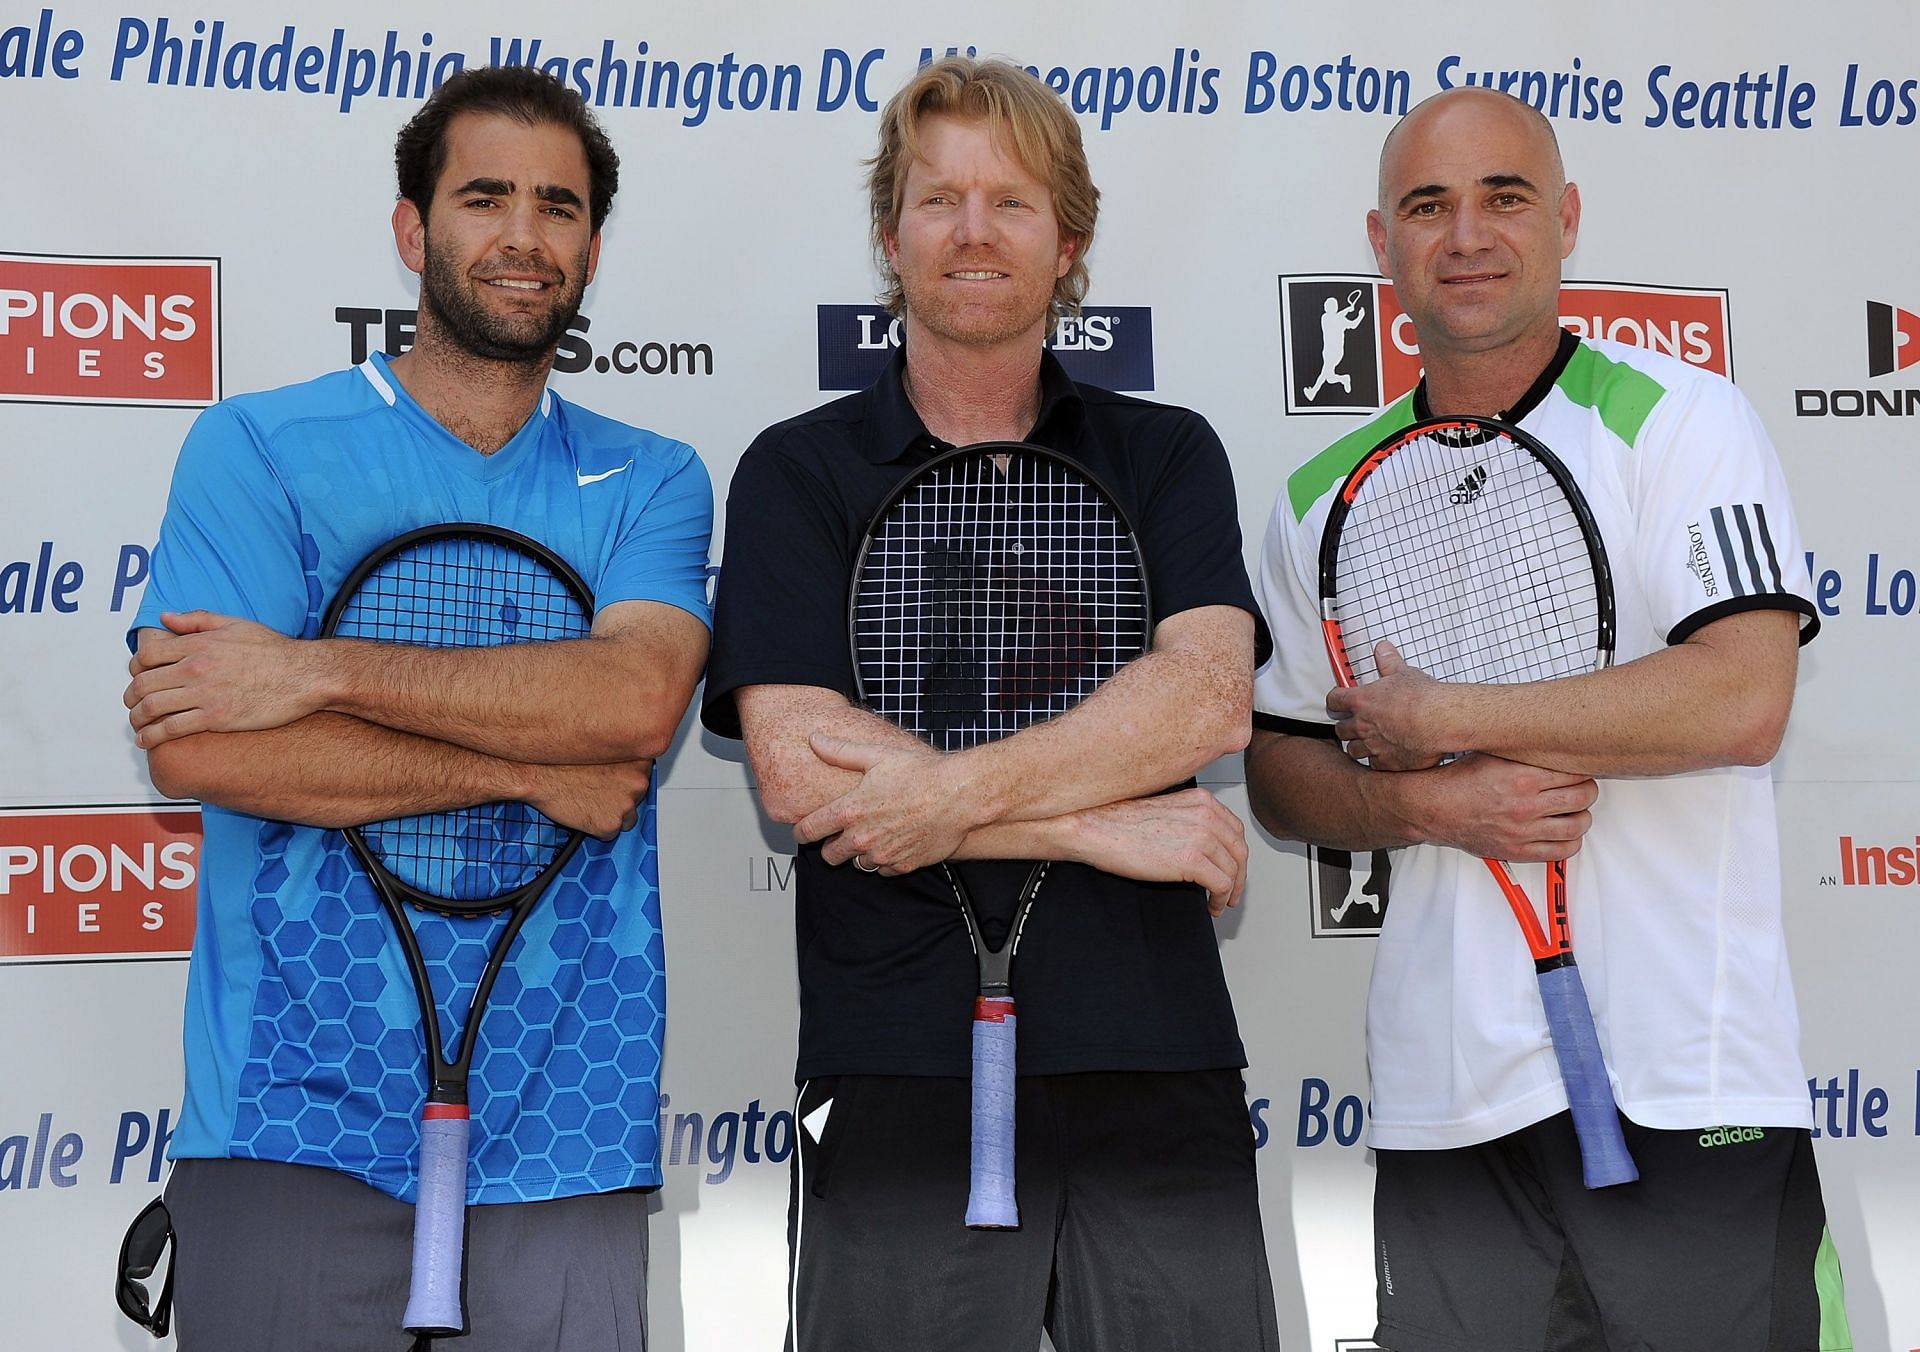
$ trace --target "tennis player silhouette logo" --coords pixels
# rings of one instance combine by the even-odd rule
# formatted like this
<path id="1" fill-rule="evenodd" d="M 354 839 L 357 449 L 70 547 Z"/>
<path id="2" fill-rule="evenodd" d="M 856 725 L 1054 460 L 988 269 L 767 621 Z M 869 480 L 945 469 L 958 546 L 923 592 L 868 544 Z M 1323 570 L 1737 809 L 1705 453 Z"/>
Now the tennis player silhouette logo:
<path id="1" fill-rule="evenodd" d="M 1321 339 L 1321 364 L 1317 378 L 1302 390 L 1302 402 L 1313 402 L 1328 384 L 1337 384 L 1345 394 L 1352 394 L 1352 376 L 1339 370 L 1346 360 L 1348 335 L 1362 324 L 1367 313 L 1362 303 L 1363 290 L 1356 288 L 1350 292 L 1343 307 L 1331 295 L 1325 299 L 1320 319 Z"/>
<path id="2" fill-rule="evenodd" d="M 1314 864 L 1316 934 L 1376 934 L 1382 924 L 1389 897 L 1391 862 L 1387 850 L 1369 851 L 1364 871 L 1356 872 L 1354 856 L 1346 850 L 1314 847 L 1311 852 Z"/>

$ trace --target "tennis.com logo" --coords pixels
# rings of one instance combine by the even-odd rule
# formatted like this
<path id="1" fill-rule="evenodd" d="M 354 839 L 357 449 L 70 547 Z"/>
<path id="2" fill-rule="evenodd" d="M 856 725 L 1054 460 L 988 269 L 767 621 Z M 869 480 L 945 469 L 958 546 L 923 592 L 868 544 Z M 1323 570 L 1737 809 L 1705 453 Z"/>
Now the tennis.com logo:
<path id="1" fill-rule="evenodd" d="M 218 400 L 220 393 L 219 260 L 48 256 L 0 253 L 0 401 L 202 407 Z"/>
<path id="2" fill-rule="evenodd" d="M 1087 307 L 1074 317 L 1058 319 L 1046 343 L 1073 380 L 1107 389 L 1135 393 L 1154 390 L 1152 313 L 1149 307 L 1121 306 Z M 879 305 L 817 305 L 819 388 L 824 391 L 864 390 L 880 376 L 903 337 L 902 322 Z"/>
<path id="3" fill-rule="evenodd" d="M 1370 413 L 1394 401 L 1417 383 L 1422 369 L 1414 323 L 1400 306 L 1392 284 L 1376 275 L 1316 274 L 1279 277 L 1287 414 Z M 1728 300 L 1725 289 L 1658 287 L 1624 283 L 1568 281 L 1561 284 L 1561 325 L 1580 336 L 1606 339 L 1662 352 L 1719 374 L 1731 376 Z"/>
<path id="4" fill-rule="evenodd" d="M 1881 416 L 1920 416 L 1920 386 L 1893 388 L 1802 388 L 1794 390 L 1796 416 L 1853 418 Z M 1920 364 L 1920 315 L 1883 302 L 1868 301 L 1866 326 L 1867 374 L 1871 377 L 1885 376 Z"/>
<path id="5" fill-rule="evenodd" d="M 1378 936 L 1388 904 L 1391 858 L 1386 850 L 1375 850 L 1357 858 L 1346 850 L 1309 847 L 1309 883 L 1313 936 L 1318 937 Z"/>
<path id="6" fill-rule="evenodd" d="M 577 315 L 557 346 L 553 370 L 562 374 L 596 373 L 629 376 L 713 376 L 715 351 L 705 342 L 622 339 L 598 350 L 588 337 L 593 321 L 585 314 Z M 341 306 L 335 309 L 335 321 L 348 327 L 350 335 L 349 359 L 354 365 L 365 361 L 375 348 L 393 357 L 406 352 L 415 342 L 417 310 L 366 308 Z"/>
<path id="7" fill-rule="evenodd" d="M 0 809 L 0 964 L 176 958 L 186 957 L 192 946 L 196 886 L 200 864 L 201 826 L 198 808 L 164 806 Z"/>

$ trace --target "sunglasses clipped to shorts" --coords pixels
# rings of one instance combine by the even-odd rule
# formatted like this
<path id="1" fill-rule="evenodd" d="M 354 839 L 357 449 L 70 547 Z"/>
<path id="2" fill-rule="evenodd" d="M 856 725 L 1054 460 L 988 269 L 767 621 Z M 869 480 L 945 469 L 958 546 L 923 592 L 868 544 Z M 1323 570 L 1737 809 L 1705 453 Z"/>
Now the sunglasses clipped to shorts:
<path id="1" fill-rule="evenodd" d="M 116 1277 L 116 1299 L 122 1314 L 157 1337 L 165 1337 L 169 1331 L 173 1288 L 173 1270 L 170 1253 L 173 1237 L 171 1218 L 162 1198 L 156 1197 L 136 1217 L 123 1237 Z M 153 1294 L 153 1279 L 164 1261 L 166 1270 L 159 1282 L 157 1299 Z"/>

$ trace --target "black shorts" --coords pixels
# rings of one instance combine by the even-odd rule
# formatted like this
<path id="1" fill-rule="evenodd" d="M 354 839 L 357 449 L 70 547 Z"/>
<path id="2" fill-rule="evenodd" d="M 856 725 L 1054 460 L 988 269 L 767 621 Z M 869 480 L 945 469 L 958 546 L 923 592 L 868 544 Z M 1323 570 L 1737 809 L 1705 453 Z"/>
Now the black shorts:
<path id="1" fill-rule="evenodd" d="M 810 1080 L 800 1092 L 789 1218 L 790 1275 L 788 1352 L 996 1352 L 1037 1347 L 1044 1326 L 1060 1352 L 1266 1351 L 1279 1345 L 1258 1205 L 1253 1140 L 1238 1070 L 1183 1073 L 1102 1073 L 1020 1078 L 1016 1111 L 1016 1186 L 1022 1224 L 1018 1231 L 971 1231 L 964 1226 L 969 1174 L 969 1084 L 959 1078 L 846 1076 Z"/>
<path id="2" fill-rule="evenodd" d="M 175 1233 L 175 1318 L 179 1352 L 408 1352 L 415 1340 L 400 1328 L 409 1288 L 414 1208 L 347 1175 L 323 1168 L 247 1160 L 191 1159 L 177 1162 L 164 1193 Z M 644 1352 L 648 1195 L 630 1190 L 541 1202 L 474 1206 L 467 1213 L 465 1304 L 470 1334 L 433 1345 L 465 1352 Z"/>
<path id="3" fill-rule="evenodd" d="M 1375 1260 L 1380 1323 L 1374 1340 L 1394 1352 L 1851 1352 L 1838 1263 L 1828 1234 L 1809 1132 L 1781 1127 L 1661 1131 L 1621 1121 L 1641 1176 L 1635 1184 L 1586 1190 L 1569 1116 L 1564 1113 L 1495 1141 L 1448 1151 L 1376 1151 Z"/>

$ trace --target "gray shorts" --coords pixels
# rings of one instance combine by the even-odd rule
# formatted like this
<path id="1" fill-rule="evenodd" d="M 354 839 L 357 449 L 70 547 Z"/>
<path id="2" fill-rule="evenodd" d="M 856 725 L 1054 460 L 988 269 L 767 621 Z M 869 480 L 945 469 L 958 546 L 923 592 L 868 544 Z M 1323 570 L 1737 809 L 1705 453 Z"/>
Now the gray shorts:
<path id="1" fill-rule="evenodd" d="M 414 1209 L 351 1177 L 327 1169 L 247 1160 L 195 1159 L 178 1161 L 164 1193 L 175 1233 L 175 1317 L 179 1352 L 408 1352 L 414 1341 L 400 1326 L 409 1286 Z M 468 1211 L 465 1297 L 469 1334 L 445 1344 L 450 1352 L 644 1352 L 646 1342 L 647 1195 L 633 1190 L 544 1202 L 477 1206 Z"/>

